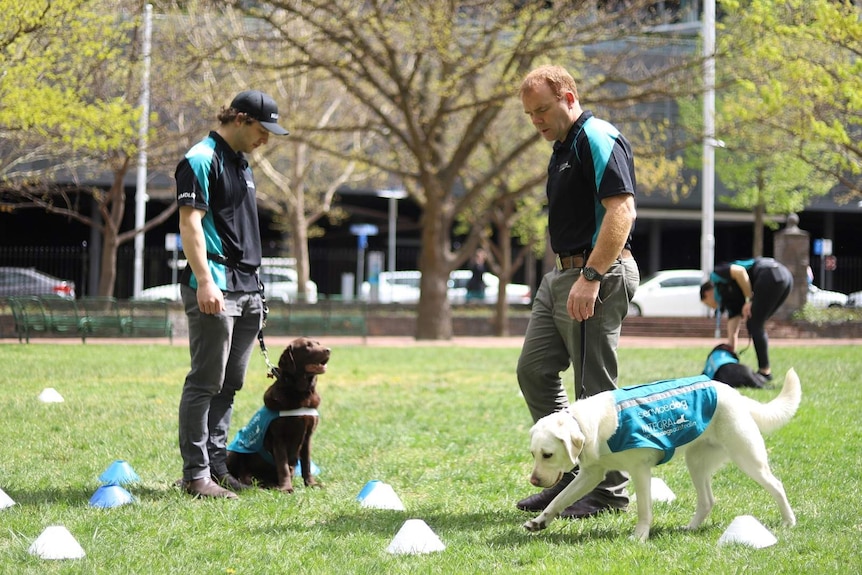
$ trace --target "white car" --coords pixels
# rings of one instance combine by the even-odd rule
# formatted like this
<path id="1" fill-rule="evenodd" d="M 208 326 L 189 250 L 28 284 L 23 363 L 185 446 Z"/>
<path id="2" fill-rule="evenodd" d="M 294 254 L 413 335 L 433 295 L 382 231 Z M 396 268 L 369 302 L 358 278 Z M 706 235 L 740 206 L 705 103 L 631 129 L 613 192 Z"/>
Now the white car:
<path id="1" fill-rule="evenodd" d="M 848 304 L 848 295 L 838 292 L 821 289 L 813 284 L 809 283 L 808 285 L 807 302 L 811 305 L 818 308 L 843 307 Z"/>
<path id="2" fill-rule="evenodd" d="M 377 277 L 377 303 L 395 303 L 414 304 L 419 301 L 420 293 L 421 272 L 413 270 L 382 272 Z M 454 270 L 450 275 L 448 286 L 448 298 L 451 303 L 456 304 L 464 303 L 466 299 L 466 285 L 472 275 L 470 270 Z M 531 291 L 529 286 L 521 284 L 507 284 L 506 289 L 506 299 L 511 304 L 518 304 L 529 305 L 531 301 Z M 486 272 L 483 276 L 486 286 L 486 297 L 484 302 L 491 304 L 496 303 L 499 283 L 498 277 Z M 366 281 L 362 283 L 361 298 L 366 301 L 371 301 L 371 283 Z"/>
<path id="3" fill-rule="evenodd" d="M 450 275 L 448 298 L 452 304 L 462 304 L 466 302 L 467 284 L 473 275 L 471 270 L 454 270 Z M 510 304 L 521 305 L 531 305 L 531 290 L 528 285 L 510 283 L 505 286 L 506 301 Z M 499 278 L 489 272 L 485 272 L 482 277 L 485 284 L 485 298 L 483 303 L 492 304 L 496 303 L 498 298 Z"/>
<path id="4" fill-rule="evenodd" d="M 298 291 L 298 272 L 292 268 L 261 267 L 260 277 L 265 289 L 265 294 L 268 300 L 280 300 L 288 303 L 300 301 Z M 316 283 L 310 280 L 306 284 L 306 291 L 303 302 L 313 304 L 318 302 L 318 288 Z"/>
<path id="5" fill-rule="evenodd" d="M 849 293 L 846 305 L 847 307 L 856 308 L 862 308 L 862 291 L 858 291 Z"/>
<path id="6" fill-rule="evenodd" d="M 287 303 L 299 301 L 298 290 L 298 272 L 292 268 L 283 268 L 269 267 L 260 269 L 260 277 L 264 284 L 267 301 L 279 300 Z M 145 289 L 134 299 L 141 300 L 155 300 L 180 301 L 180 284 L 166 284 L 152 287 Z M 308 303 L 316 303 L 318 299 L 318 289 L 316 283 L 309 280 L 306 286 L 306 292 L 304 301 Z"/>
<path id="7" fill-rule="evenodd" d="M 382 303 L 396 303 L 413 304 L 419 302 L 421 271 L 397 271 L 395 272 L 379 272 L 377 280 L 377 296 L 376 301 Z M 364 281 L 361 287 L 361 300 L 372 301 L 372 287 L 370 281 Z"/>
<path id="8" fill-rule="evenodd" d="M 711 309 L 700 301 L 700 286 L 705 281 L 701 270 L 685 269 L 659 271 L 642 280 L 629 306 L 628 316 L 665 317 L 709 317 Z"/>

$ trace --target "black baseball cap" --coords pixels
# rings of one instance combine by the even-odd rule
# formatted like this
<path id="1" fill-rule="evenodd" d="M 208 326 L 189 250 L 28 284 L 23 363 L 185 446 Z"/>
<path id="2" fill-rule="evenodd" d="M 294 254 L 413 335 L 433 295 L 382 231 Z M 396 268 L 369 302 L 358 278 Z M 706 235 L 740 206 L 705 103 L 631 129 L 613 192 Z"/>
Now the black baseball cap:
<path id="1" fill-rule="evenodd" d="M 257 90 L 250 90 L 239 93 L 231 103 L 230 107 L 240 112 L 242 112 L 259 121 L 264 128 L 276 135 L 287 135 L 289 132 L 277 123 L 278 117 L 278 111 L 276 103 L 269 95 Z"/>

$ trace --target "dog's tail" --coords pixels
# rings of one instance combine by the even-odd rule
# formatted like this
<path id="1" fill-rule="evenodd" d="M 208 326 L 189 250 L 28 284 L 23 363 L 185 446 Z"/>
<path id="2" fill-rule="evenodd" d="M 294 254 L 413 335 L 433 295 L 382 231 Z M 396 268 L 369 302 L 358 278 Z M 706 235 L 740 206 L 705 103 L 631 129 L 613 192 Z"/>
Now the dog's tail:
<path id="1" fill-rule="evenodd" d="M 770 402 L 764 404 L 750 399 L 750 411 L 761 433 L 767 434 L 779 429 L 789 422 L 796 412 L 800 404 L 802 394 L 800 380 L 794 369 L 790 368 L 786 374 L 780 394 Z"/>

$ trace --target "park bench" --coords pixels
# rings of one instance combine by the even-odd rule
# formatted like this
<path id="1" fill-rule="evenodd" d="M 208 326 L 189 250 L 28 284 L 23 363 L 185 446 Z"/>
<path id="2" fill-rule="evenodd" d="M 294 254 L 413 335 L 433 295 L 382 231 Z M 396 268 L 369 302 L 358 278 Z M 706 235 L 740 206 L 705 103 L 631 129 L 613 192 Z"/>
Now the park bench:
<path id="1" fill-rule="evenodd" d="M 99 336 L 119 336 L 126 333 L 130 319 L 121 314 L 118 299 L 108 296 L 83 296 L 80 301 L 80 307 L 83 311 L 82 327 L 86 335 Z"/>
<path id="2" fill-rule="evenodd" d="M 167 336 L 172 344 L 173 341 L 173 322 L 170 316 L 170 307 L 169 302 L 162 300 L 151 301 L 147 300 L 137 300 L 131 299 L 129 303 L 129 317 L 127 321 L 127 334 L 134 336 Z"/>
<path id="3" fill-rule="evenodd" d="M 359 301 L 346 301 L 334 298 L 321 298 L 315 303 L 270 304 L 265 330 L 266 334 L 295 336 L 354 335 L 367 337 L 367 324 L 366 303 Z"/>
<path id="4" fill-rule="evenodd" d="M 35 335 L 44 334 L 50 331 L 49 318 L 41 299 L 37 296 L 16 296 L 7 298 L 7 302 L 12 312 L 15 332 L 18 336 L 19 342 L 25 341 L 29 343 L 31 335 Z"/>

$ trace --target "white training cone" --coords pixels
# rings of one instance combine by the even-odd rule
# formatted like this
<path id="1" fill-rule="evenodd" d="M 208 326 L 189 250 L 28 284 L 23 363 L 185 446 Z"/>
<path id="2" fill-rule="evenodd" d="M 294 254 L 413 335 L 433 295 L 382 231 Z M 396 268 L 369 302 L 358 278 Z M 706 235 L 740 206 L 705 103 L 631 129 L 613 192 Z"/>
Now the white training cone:
<path id="1" fill-rule="evenodd" d="M 410 519 L 405 522 L 392 541 L 387 548 L 387 552 L 394 554 L 420 554 L 445 550 L 445 546 L 440 539 L 423 520 L 417 519 Z"/>
<path id="2" fill-rule="evenodd" d="M 755 548 L 763 548 L 768 547 L 777 543 L 777 538 L 764 526 L 755 518 L 750 515 L 743 515 L 735 518 L 718 540 L 719 545 L 734 543 L 738 543 Z"/>
<path id="3" fill-rule="evenodd" d="M 120 485 L 140 481 L 139 477 L 129 463 L 123 460 L 115 460 L 99 477 L 99 481 L 105 484 L 111 484 Z"/>
<path id="4" fill-rule="evenodd" d="M 64 399 L 56 389 L 50 387 L 45 389 L 39 394 L 38 398 L 41 402 L 46 403 L 57 403 L 64 402 Z"/>
<path id="5" fill-rule="evenodd" d="M 652 477 L 650 489 L 651 493 L 651 498 L 653 502 L 660 502 L 669 503 L 675 500 L 676 496 L 673 492 L 661 478 L 656 477 Z M 636 499 L 636 494 L 632 497 L 632 501 Z"/>
<path id="6" fill-rule="evenodd" d="M 72 535 L 63 525 L 48 526 L 37 539 L 33 543 L 29 549 L 30 554 L 37 556 L 43 559 L 73 559 L 82 558 L 86 555 L 84 551 Z"/>
<path id="7" fill-rule="evenodd" d="M 363 501 L 367 495 L 371 493 L 371 491 L 382 481 L 376 480 L 370 480 L 365 484 L 356 497 L 356 501 Z"/>
<path id="8" fill-rule="evenodd" d="M 362 507 L 370 508 L 396 510 L 403 511 L 405 507 L 391 485 L 381 482 L 376 482 L 368 491 L 360 501 Z"/>
<path id="9" fill-rule="evenodd" d="M 0 509 L 8 508 L 14 505 L 15 501 L 7 494 L 0 487 Z"/>

